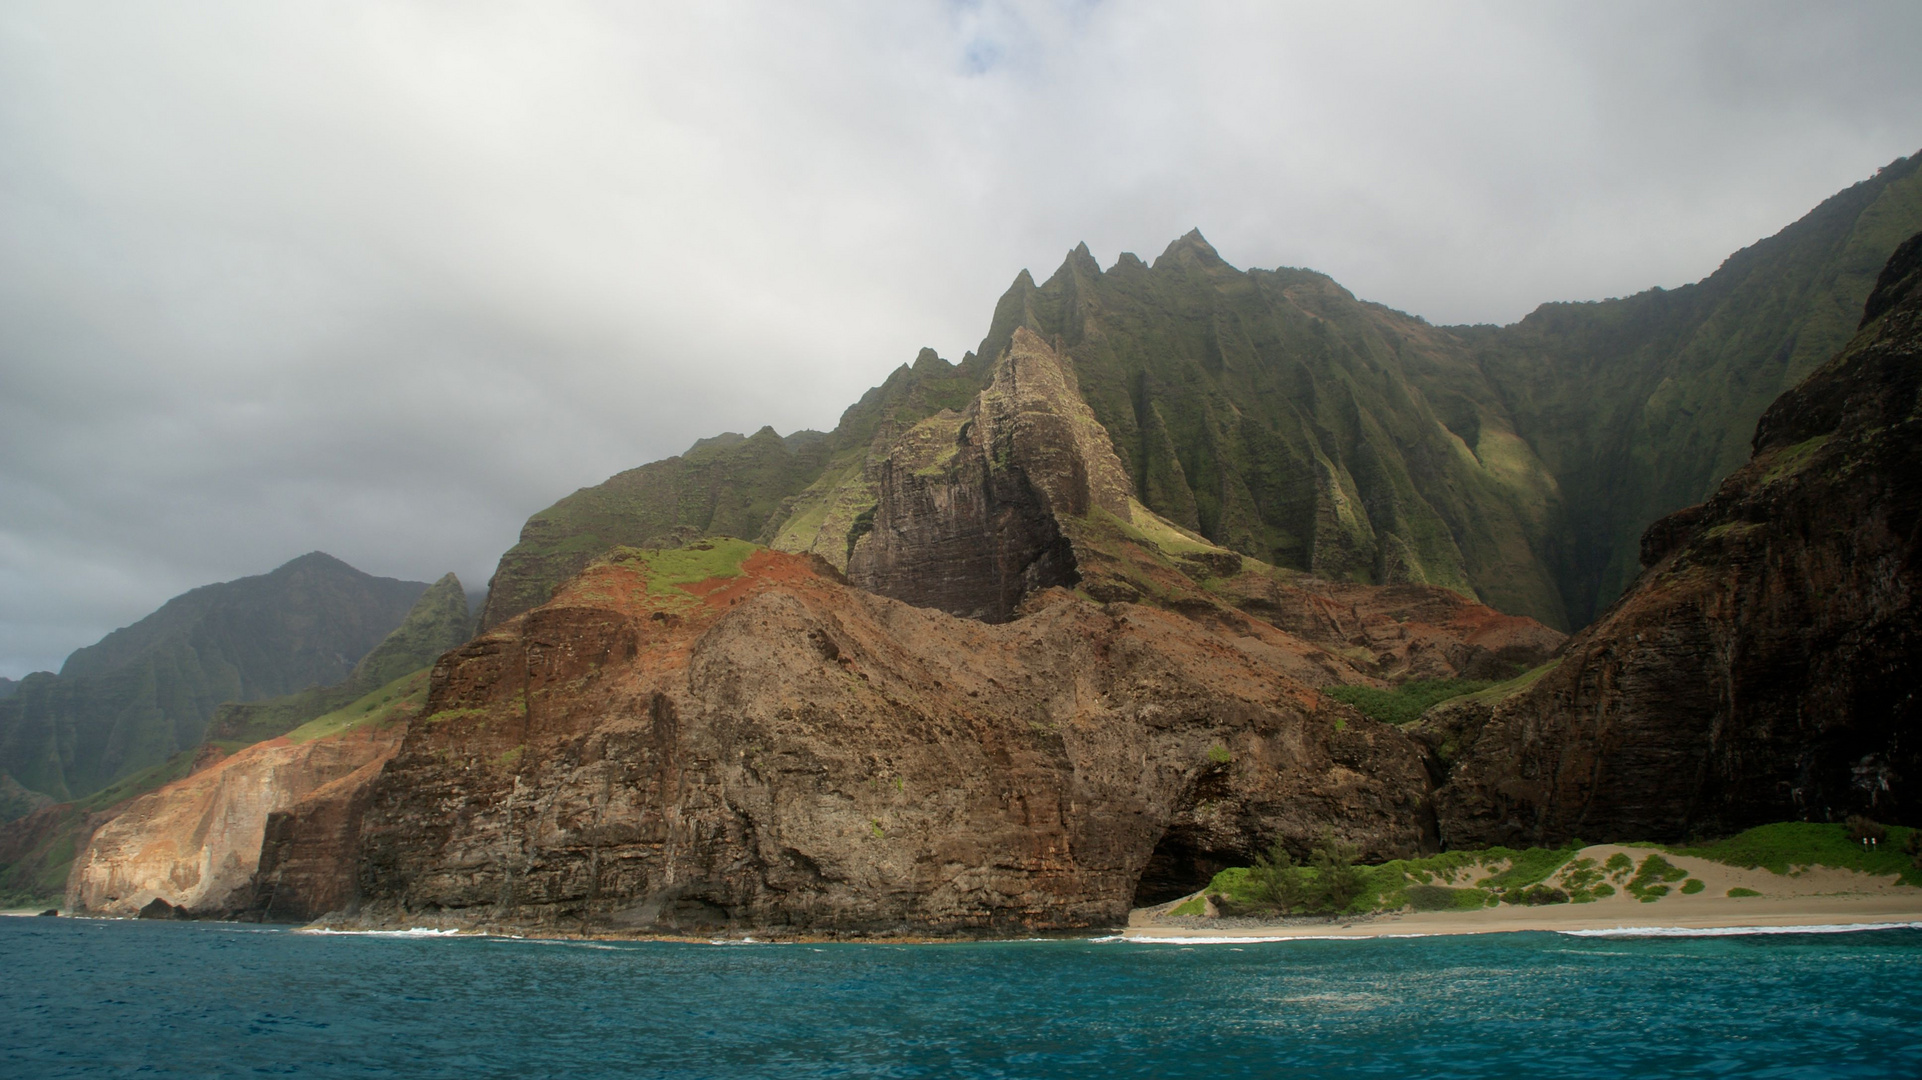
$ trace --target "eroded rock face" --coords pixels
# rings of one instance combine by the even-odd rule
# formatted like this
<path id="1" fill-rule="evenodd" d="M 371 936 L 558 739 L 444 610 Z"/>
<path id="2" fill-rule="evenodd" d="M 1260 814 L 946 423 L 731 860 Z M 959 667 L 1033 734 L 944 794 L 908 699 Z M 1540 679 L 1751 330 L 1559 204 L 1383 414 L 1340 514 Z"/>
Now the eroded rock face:
<path id="1" fill-rule="evenodd" d="M 847 575 L 854 584 L 886 596 L 989 622 L 1007 621 L 1027 593 L 1054 586 L 1072 586 L 1079 581 L 1073 547 L 1060 522 L 1100 509 L 1127 518 L 1133 488 L 1106 435 L 1080 397 L 1070 368 L 1038 336 L 1022 328 L 995 367 L 993 381 L 962 413 L 944 412 L 903 434 L 873 466 L 877 500 L 865 522 L 856 521 L 848 539 Z"/>
<path id="2" fill-rule="evenodd" d="M 1108 436 L 1080 395 L 1071 363 L 1030 330 L 1017 329 L 986 387 L 963 412 L 946 411 L 878 441 L 863 472 L 817 493 L 806 516 L 821 523 L 800 546 L 844 567 L 854 585 L 911 603 L 995 623 L 1014 617 L 1025 597 L 1051 586 L 1073 587 L 1095 600 L 1146 603 L 1180 612 L 1236 637 L 1262 639 L 1302 658 L 1288 673 L 1316 685 L 1386 678 L 1506 677 L 1546 659 L 1565 637 L 1531 619 L 1507 616 L 1441 587 L 1416 585 L 1381 587 L 1332 582 L 1274 568 L 1211 543 L 1142 506 Z"/>
<path id="3" fill-rule="evenodd" d="M 358 773 L 368 779 L 399 744 L 399 727 L 371 727 L 297 744 L 282 737 L 246 748 L 139 799 L 95 831 L 70 871 L 66 905 L 70 911 L 127 916 L 137 914 L 157 902 L 197 917 L 225 915 L 252 905 L 252 881 L 260 859 L 263 833 L 270 814 L 296 804 L 330 784 Z"/>
<path id="4" fill-rule="evenodd" d="M 1218 634 L 1171 612 L 1124 604 L 1097 606 L 1055 589 L 1031 599 L 1024 618 L 1000 626 L 962 619 L 848 588 L 814 558 L 752 548 L 734 575 L 668 585 L 657 553 L 625 552 L 583 574 L 551 602 L 449 654 L 436 670 L 429 711 L 379 778 L 360 826 L 360 904 L 350 926 L 443 925 L 628 932 L 885 933 L 1021 933 L 1116 924 L 1139 895 L 1195 888 L 1226 859 L 1241 860 L 1279 834 L 1304 851 L 1325 825 L 1381 858 L 1432 844 L 1421 755 L 1400 731 L 1365 720 Z"/>
<path id="5" fill-rule="evenodd" d="M 273 922 L 307 922 L 329 912 L 357 910 L 360 899 L 358 888 L 359 830 L 361 818 L 372 799 L 373 785 L 400 740 L 394 739 L 389 750 L 346 775 L 324 785 L 287 808 L 269 813 L 263 827 L 258 863 L 247 899 L 234 901 L 235 915 L 249 920 Z"/>
<path id="6" fill-rule="evenodd" d="M 1460 678 L 1502 680 L 1549 660 L 1566 640 L 1566 636 L 1530 618 L 1507 615 L 1441 587 L 1413 584 L 1378 586 L 1326 581 L 1312 577 L 1249 573 L 1225 581 L 1221 592 L 1239 609 L 1258 616 L 1291 635 L 1336 650 L 1367 655 L 1353 657 L 1358 668 L 1367 674 L 1399 680 Z"/>
<path id="7" fill-rule="evenodd" d="M 1922 531 L 1922 236 L 1897 250 L 1871 299 L 1867 323 L 1848 348 L 1772 405 L 1758 425 L 1751 462 L 1728 479 L 1709 502 L 1655 523 L 1641 546 L 1651 564 L 1632 590 L 1596 624 L 1569 643 L 1560 666 L 1528 690 L 1479 715 L 1463 712 L 1425 734 L 1454 755 L 1448 782 L 1437 794 L 1445 840 L 1454 843 L 1629 839 L 1668 840 L 1787 819 L 1833 820 L 1853 811 L 1896 822 L 1921 823 L 1922 742 L 1916 688 L 1922 684 Z"/>

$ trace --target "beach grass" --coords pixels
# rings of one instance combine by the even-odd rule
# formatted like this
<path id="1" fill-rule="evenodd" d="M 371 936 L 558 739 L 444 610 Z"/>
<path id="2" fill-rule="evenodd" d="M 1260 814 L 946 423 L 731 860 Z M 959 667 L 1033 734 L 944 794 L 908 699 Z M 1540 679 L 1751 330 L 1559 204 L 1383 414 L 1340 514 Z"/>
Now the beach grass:
<path id="1" fill-rule="evenodd" d="M 1878 875 L 1898 875 L 1904 884 L 1922 887 L 1922 868 L 1915 865 L 1915 857 L 1903 851 L 1913 829 L 1897 826 L 1886 826 L 1886 838 L 1871 846 L 1849 838 L 1848 826 L 1838 823 L 1786 822 L 1755 827 L 1729 838 L 1708 843 L 1664 848 L 1671 853 L 1738 867 L 1766 869 L 1778 875 L 1789 874 L 1799 867 L 1823 866 Z"/>

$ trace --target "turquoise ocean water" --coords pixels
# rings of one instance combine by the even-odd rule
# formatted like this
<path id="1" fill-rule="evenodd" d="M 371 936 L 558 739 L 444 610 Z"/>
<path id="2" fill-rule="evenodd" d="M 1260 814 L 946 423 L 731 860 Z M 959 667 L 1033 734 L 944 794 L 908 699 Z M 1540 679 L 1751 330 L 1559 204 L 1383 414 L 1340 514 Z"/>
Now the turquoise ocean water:
<path id="1" fill-rule="evenodd" d="M 1922 930 L 1703 937 L 1580 937 L 1540 933 L 1441 938 L 1191 945 L 1064 941 L 937 945 L 554 943 L 502 939 L 316 935 L 233 925 L 0 918 L 0 1076 L 575 1077 L 1543 1077 L 1922 1077 Z"/>

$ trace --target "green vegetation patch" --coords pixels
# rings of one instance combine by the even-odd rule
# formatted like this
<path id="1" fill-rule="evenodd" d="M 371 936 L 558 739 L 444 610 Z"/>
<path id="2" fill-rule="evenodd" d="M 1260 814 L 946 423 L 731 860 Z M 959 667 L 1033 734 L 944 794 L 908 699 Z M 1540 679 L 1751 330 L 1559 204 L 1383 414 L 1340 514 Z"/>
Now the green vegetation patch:
<path id="1" fill-rule="evenodd" d="M 425 706 L 429 684 L 430 667 L 424 667 L 401 677 L 340 708 L 316 718 L 288 733 L 287 738 L 296 744 L 337 735 L 356 728 L 387 723 L 417 715 Z"/>
<path id="2" fill-rule="evenodd" d="M 1519 851 L 1502 850 L 1507 853 L 1510 864 L 1508 868 L 1480 882 L 1485 887 L 1500 889 L 1527 887 L 1544 881 L 1571 860 L 1584 845 L 1573 840 L 1568 846 L 1555 849 L 1531 848 Z"/>
<path id="3" fill-rule="evenodd" d="M 1483 689 L 1464 695 L 1465 700 L 1491 703 L 1500 701 L 1527 688 L 1558 667 L 1561 661 L 1556 657 L 1511 679 L 1493 684 Z"/>
<path id="4" fill-rule="evenodd" d="M 1637 868 L 1635 876 L 1627 882 L 1626 889 L 1630 895 L 1643 902 L 1652 902 L 1669 893 L 1669 883 L 1681 881 L 1689 876 L 1687 871 L 1672 865 L 1660 853 L 1647 855 Z"/>
<path id="5" fill-rule="evenodd" d="M 1775 454 L 1771 467 L 1763 478 L 1763 483 L 1767 484 L 1800 471 L 1830 438 L 1829 434 L 1823 434 L 1782 449 Z"/>
<path id="6" fill-rule="evenodd" d="M 655 596 L 693 596 L 683 586 L 718 578 L 734 578 L 742 576 L 744 562 L 760 548 L 756 544 L 731 537 L 714 537 L 671 549 L 618 548 L 608 554 L 607 562 L 625 564 L 641 563 L 645 570 L 649 594 Z"/>
<path id="7" fill-rule="evenodd" d="M 1451 851 L 1409 860 L 1392 860 L 1376 865 L 1341 866 L 1342 844 L 1330 849 L 1325 837 L 1305 865 L 1295 865 L 1285 850 L 1272 848 L 1251 867 L 1226 869 L 1215 876 L 1206 891 L 1220 898 L 1225 913 L 1272 912 L 1356 914 L 1414 906 L 1419 910 L 1471 910 L 1495 904 L 1513 895 L 1512 903 L 1562 902 L 1574 898 L 1567 887 L 1543 884 L 1581 848 L 1578 841 L 1565 848 L 1518 850 L 1500 847 L 1469 851 Z M 1459 880 L 1473 884 L 1442 884 Z"/>
<path id="8" fill-rule="evenodd" d="M 1197 917 L 1205 915 L 1206 909 L 1206 902 L 1201 896 L 1196 896 L 1179 904 L 1167 913 L 1172 916 L 1190 916 Z"/>
<path id="9" fill-rule="evenodd" d="M 1761 826 L 1720 841 L 1692 846 L 1672 846 L 1665 849 L 1671 853 L 1749 869 L 1761 868 L 1782 876 L 1797 867 L 1824 866 L 1883 876 L 1899 875 L 1903 884 L 1922 887 L 1922 868 L 1915 865 L 1915 857 L 1904 850 L 1916 830 L 1898 826 L 1882 827 L 1886 835 L 1871 846 L 1850 838 L 1849 827 L 1838 823 L 1787 822 Z"/>
<path id="10" fill-rule="evenodd" d="M 1706 886 L 1702 880 L 1695 878 L 1689 878 L 1681 885 L 1679 892 L 1690 895 L 1699 893 L 1705 890 Z"/>
<path id="11" fill-rule="evenodd" d="M 1733 898 L 1757 897 L 1763 895 L 1758 891 L 1743 887 L 1732 887 L 1727 891 L 1726 896 Z"/>
<path id="12" fill-rule="evenodd" d="M 1442 702 L 1488 689 L 1496 684 L 1483 680 L 1447 679 L 1443 680 L 1412 680 L 1388 690 L 1365 686 L 1339 686 L 1328 689 L 1329 695 L 1353 707 L 1364 715 L 1379 721 L 1400 725 L 1412 723 L 1431 707 Z"/>

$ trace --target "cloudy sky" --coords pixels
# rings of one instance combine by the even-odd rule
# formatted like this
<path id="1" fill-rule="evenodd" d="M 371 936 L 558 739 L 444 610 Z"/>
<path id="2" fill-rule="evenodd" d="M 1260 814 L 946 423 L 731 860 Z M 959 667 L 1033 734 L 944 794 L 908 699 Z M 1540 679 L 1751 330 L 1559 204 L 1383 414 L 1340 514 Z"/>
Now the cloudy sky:
<path id="1" fill-rule="evenodd" d="M 995 298 L 1024 266 L 1044 277 L 1079 240 L 1107 265 L 1123 250 L 1149 257 L 1196 226 L 1237 266 L 1313 266 L 1360 294 L 1439 322 L 1512 321 L 1543 300 L 1596 298 L 1685 283 L 1922 142 L 1922 5 L 1765 5 L 965 3 L 100 3 L 12 0 L 0 9 L 0 676 L 44 668 L 188 587 L 258 572 L 317 548 L 375 573 L 428 580 L 451 568 L 478 588 L 526 516 L 568 492 L 722 430 L 827 428 L 857 395 L 925 344 L 954 359 L 981 338 Z"/>

